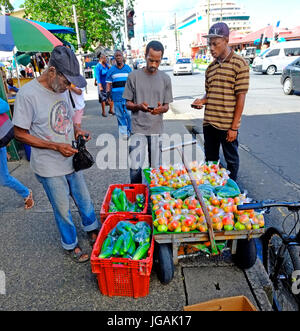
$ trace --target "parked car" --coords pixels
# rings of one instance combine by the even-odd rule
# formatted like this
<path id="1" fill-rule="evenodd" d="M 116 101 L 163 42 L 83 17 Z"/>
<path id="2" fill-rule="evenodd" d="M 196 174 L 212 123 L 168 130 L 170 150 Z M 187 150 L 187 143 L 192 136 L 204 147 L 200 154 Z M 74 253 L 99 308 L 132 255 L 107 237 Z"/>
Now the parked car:
<path id="1" fill-rule="evenodd" d="M 255 72 L 260 72 L 264 74 L 265 73 L 269 75 L 273 75 L 278 72 L 282 72 L 283 68 L 293 61 L 294 58 L 300 56 L 300 41 L 289 41 L 285 42 L 278 43 L 269 48 L 264 52 L 254 59 L 253 63 L 252 68 Z"/>
<path id="2" fill-rule="evenodd" d="M 163 57 L 161 61 L 161 65 L 170 65 L 170 61 L 168 57 Z"/>
<path id="3" fill-rule="evenodd" d="M 283 86 L 283 90 L 286 95 L 290 95 L 294 93 L 294 91 L 300 91 L 300 57 L 299 57 L 291 63 L 286 67 L 283 70 L 283 72 L 281 78 L 281 83 Z"/>
<path id="4" fill-rule="evenodd" d="M 173 68 L 173 76 L 186 73 L 187 74 L 193 74 L 193 64 L 190 58 L 179 58 Z"/>
<path id="5" fill-rule="evenodd" d="M 138 69 L 142 68 L 146 65 L 146 61 L 143 59 L 136 59 L 133 64 L 134 69 Z"/>

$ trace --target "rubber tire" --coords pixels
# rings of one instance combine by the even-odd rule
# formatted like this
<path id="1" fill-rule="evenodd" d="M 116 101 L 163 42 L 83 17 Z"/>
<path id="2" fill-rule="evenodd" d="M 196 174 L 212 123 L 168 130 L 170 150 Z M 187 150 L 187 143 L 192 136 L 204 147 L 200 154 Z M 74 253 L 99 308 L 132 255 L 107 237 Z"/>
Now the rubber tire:
<path id="1" fill-rule="evenodd" d="M 292 82 L 291 78 L 287 77 L 289 78 L 286 78 L 283 84 L 283 88 L 284 94 L 288 95 L 292 95 L 294 94 L 294 90 L 292 88 Z M 287 91 L 285 88 L 285 85 L 288 80 L 290 83 L 290 87 Z"/>
<path id="2" fill-rule="evenodd" d="M 268 67 L 266 71 L 267 75 L 274 75 L 276 73 L 277 69 L 274 65 L 272 65 Z M 268 71 L 272 68 L 273 69 L 274 67 L 274 70 L 270 71 Z"/>
<path id="3" fill-rule="evenodd" d="M 248 269 L 252 267 L 255 263 L 257 258 L 257 250 L 254 238 L 249 240 L 247 239 L 239 239 L 237 243 L 237 248 L 236 253 L 233 257 L 235 263 L 239 268 L 244 269 Z"/>
<path id="4" fill-rule="evenodd" d="M 156 244 L 155 247 L 155 252 L 154 257 L 155 261 L 155 265 L 158 278 L 162 284 L 166 285 L 166 284 L 170 283 L 174 276 L 174 269 L 173 256 L 171 248 L 169 244 Z"/>
<path id="5" fill-rule="evenodd" d="M 268 264 L 268 259 L 267 261 L 268 253 L 269 241 L 270 241 L 273 235 L 278 235 L 279 237 L 283 237 L 280 231 L 275 228 L 269 228 L 265 233 L 263 237 L 262 236 L 263 254 L 263 261 L 264 267 L 268 275 L 269 275 Z M 292 262 L 294 270 L 300 270 L 300 251 L 299 246 L 289 246 L 288 249 L 289 254 Z M 300 294 L 296 296 L 300 306 Z"/>

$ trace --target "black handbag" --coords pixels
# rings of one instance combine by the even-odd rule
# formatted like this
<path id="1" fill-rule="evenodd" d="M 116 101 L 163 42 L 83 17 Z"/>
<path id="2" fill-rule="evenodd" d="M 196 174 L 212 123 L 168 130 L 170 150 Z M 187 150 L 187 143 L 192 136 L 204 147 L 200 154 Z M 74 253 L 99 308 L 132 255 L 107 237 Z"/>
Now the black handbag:
<path id="1" fill-rule="evenodd" d="M 92 155 L 88 152 L 85 145 L 87 141 L 82 137 L 84 136 L 79 135 L 77 139 L 77 140 L 72 142 L 73 148 L 77 149 L 79 153 L 74 154 L 73 159 L 73 166 L 76 172 L 82 170 L 90 168 L 95 162 Z"/>

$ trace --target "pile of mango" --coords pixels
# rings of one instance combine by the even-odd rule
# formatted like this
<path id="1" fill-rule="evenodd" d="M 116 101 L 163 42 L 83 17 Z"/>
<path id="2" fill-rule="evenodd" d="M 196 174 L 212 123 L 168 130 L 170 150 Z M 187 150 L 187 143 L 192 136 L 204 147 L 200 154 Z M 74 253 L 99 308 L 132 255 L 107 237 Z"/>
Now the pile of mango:
<path id="1" fill-rule="evenodd" d="M 189 197 L 184 200 L 173 198 L 170 192 L 163 192 L 151 196 L 154 219 L 153 224 L 157 232 L 188 232 L 197 230 L 201 232 L 207 232 L 208 228 L 203 211 L 199 202 L 194 196 Z M 249 202 L 245 194 L 241 194 L 234 198 L 222 198 L 212 195 L 208 199 L 204 198 L 205 203 L 212 221 L 214 231 L 237 231 L 257 229 L 263 228 L 265 224 L 263 214 L 253 211 L 255 210 L 237 211 L 237 205 Z"/>

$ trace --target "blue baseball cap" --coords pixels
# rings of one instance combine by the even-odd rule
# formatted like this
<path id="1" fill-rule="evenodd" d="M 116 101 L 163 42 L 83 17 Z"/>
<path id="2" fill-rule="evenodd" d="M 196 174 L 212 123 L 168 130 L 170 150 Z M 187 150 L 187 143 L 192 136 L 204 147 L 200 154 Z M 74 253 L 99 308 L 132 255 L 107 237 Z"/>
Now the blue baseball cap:
<path id="1" fill-rule="evenodd" d="M 229 37 L 230 31 L 228 25 L 222 22 L 220 22 L 215 24 L 210 27 L 208 35 L 203 36 L 203 37 L 208 38 L 220 38 Z"/>

